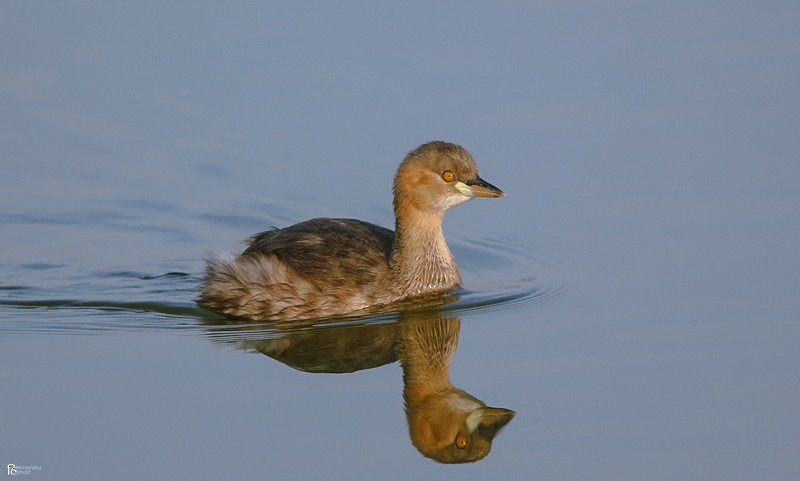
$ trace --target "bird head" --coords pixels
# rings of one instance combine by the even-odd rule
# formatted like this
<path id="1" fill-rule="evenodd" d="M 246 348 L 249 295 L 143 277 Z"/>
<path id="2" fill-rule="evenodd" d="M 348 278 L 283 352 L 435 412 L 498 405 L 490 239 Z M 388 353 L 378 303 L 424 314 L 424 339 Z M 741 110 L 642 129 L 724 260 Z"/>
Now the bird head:
<path id="1" fill-rule="evenodd" d="M 420 453 L 436 461 L 443 463 L 460 463 L 473 462 L 483 459 L 490 452 L 495 435 L 514 417 L 515 412 L 508 409 L 489 407 L 479 400 L 459 389 L 453 388 L 449 391 L 434 394 L 421 401 L 418 406 L 407 406 L 407 415 L 411 440 Z"/>
<path id="2" fill-rule="evenodd" d="M 479 174 L 476 162 L 467 150 L 458 145 L 441 141 L 433 141 L 420 146 L 408 154 L 398 169 L 394 182 L 395 207 L 405 208 L 412 207 L 420 212 L 441 213 L 474 197 L 501 197 L 505 195 L 503 191 L 482 179 Z"/>

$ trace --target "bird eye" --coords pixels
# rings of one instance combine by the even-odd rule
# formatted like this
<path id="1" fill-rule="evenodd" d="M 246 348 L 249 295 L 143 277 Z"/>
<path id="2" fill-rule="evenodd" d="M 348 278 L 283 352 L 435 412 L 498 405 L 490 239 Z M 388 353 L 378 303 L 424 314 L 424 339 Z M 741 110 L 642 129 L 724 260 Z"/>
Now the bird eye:
<path id="1" fill-rule="evenodd" d="M 459 449 L 464 449 L 467 447 L 468 443 L 468 439 L 466 435 L 461 433 L 459 433 L 456 438 L 455 441 L 455 446 Z"/>
<path id="2" fill-rule="evenodd" d="M 452 182 L 456 179 L 456 175 L 451 171 L 449 170 L 445 170 L 441 175 L 442 179 L 447 182 Z"/>

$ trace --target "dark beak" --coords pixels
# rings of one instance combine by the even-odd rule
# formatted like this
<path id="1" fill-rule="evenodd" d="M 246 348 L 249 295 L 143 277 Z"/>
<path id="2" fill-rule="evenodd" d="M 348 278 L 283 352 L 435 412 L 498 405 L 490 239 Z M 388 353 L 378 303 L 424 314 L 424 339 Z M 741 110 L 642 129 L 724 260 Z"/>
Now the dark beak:
<path id="1" fill-rule="evenodd" d="M 500 189 L 477 176 L 475 179 L 469 180 L 464 182 L 469 188 L 471 192 L 474 196 L 491 198 L 504 197 L 505 193 Z"/>
<path id="2" fill-rule="evenodd" d="M 480 421 L 480 425 L 484 428 L 487 428 L 494 435 L 514 417 L 516 413 L 510 409 L 487 407 L 482 410 Z"/>

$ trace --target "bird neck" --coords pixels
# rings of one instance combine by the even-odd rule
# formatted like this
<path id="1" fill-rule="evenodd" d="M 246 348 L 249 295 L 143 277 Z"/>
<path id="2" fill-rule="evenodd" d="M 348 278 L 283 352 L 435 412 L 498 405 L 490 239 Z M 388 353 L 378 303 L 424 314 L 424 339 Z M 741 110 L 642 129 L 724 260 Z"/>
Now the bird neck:
<path id="1" fill-rule="evenodd" d="M 395 208 L 396 221 L 394 242 L 391 259 L 391 266 L 394 279 L 394 285 L 402 297 L 418 295 L 451 289 L 461 284 L 461 277 L 453 257 L 446 243 L 442 229 L 443 212 L 426 212 L 402 203 L 396 203 Z"/>
<path id="2" fill-rule="evenodd" d="M 440 318 L 442 319 L 424 320 L 410 323 L 405 327 L 398 354 L 403 370 L 404 392 L 404 399 L 407 407 L 417 406 L 423 400 L 434 394 L 454 389 L 449 377 L 449 368 L 457 347 L 460 323 L 457 318 Z"/>

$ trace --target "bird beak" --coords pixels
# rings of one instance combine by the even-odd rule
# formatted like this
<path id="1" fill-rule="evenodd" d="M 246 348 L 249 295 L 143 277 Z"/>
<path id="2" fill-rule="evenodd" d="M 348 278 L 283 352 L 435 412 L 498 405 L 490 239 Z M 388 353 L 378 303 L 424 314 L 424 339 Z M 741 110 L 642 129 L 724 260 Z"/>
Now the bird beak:
<path id="1" fill-rule="evenodd" d="M 506 195 L 502 190 L 479 177 L 464 182 L 465 189 L 458 188 L 465 194 L 471 196 L 492 198 L 503 197 Z M 469 193 L 465 192 L 467 189 Z"/>
<path id="2" fill-rule="evenodd" d="M 504 426 L 513 419 L 516 413 L 511 410 L 503 408 L 483 407 L 475 410 L 467 417 L 467 426 L 470 432 L 473 432 L 480 427 L 489 431 L 494 435 Z"/>

